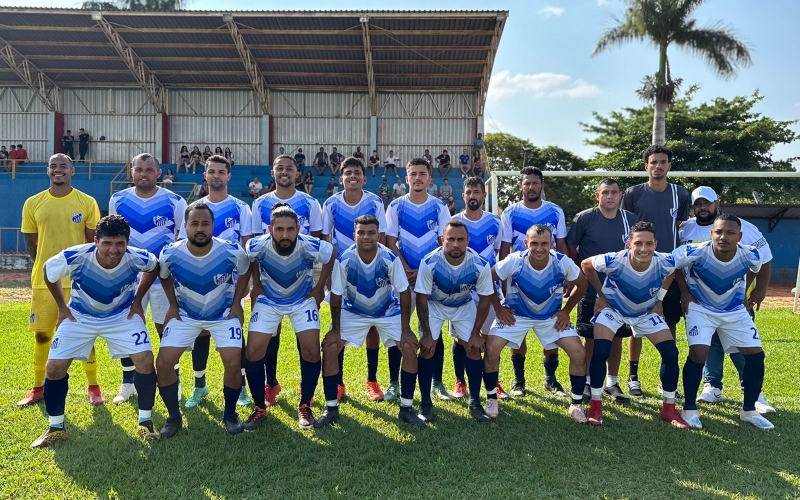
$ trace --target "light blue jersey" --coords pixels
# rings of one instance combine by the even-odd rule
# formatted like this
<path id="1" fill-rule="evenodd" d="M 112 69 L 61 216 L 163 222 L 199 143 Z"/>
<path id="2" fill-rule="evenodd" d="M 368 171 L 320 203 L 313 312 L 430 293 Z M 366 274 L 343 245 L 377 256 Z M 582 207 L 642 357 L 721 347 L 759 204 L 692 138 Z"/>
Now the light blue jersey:
<path id="1" fill-rule="evenodd" d="M 313 237 L 300 234 L 297 238 L 295 249 L 290 255 L 282 256 L 274 248 L 273 239 L 270 234 L 255 237 L 247 242 L 247 256 L 252 263 L 258 261 L 260 269 L 260 278 L 266 295 L 258 295 L 258 303 L 270 306 L 292 305 L 303 301 L 314 288 L 314 279 L 313 272 L 315 263 L 325 264 L 329 262 L 332 256 L 333 248 L 329 243 Z"/>
<path id="2" fill-rule="evenodd" d="M 476 221 L 470 220 L 463 211 L 455 215 L 452 219 L 462 221 L 467 227 L 470 240 L 469 247 L 479 253 L 488 262 L 490 266 L 495 266 L 497 259 L 497 250 L 499 250 L 501 243 L 501 221 L 500 217 L 489 212 L 483 211 L 480 220 Z"/>
<path id="3" fill-rule="evenodd" d="M 529 250 L 512 253 L 496 265 L 495 271 L 501 280 L 507 280 L 507 293 L 504 305 L 512 309 L 516 314 L 532 319 L 541 320 L 550 318 L 561 309 L 563 298 L 563 281 L 574 281 L 581 275 L 580 269 L 570 258 L 553 250 L 550 251 L 548 263 L 544 269 L 540 271 L 533 268 L 529 260 Z"/>
<path id="4" fill-rule="evenodd" d="M 98 262 L 96 256 L 96 244 L 88 243 L 68 248 L 47 260 L 45 266 L 48 281 L 55 283 L 68 276 L 72 281 L 69 307 L 74 312 L 96 318 L 107 318 L 129 310 L 134 298 L 137 280 L 140 273 L 153 271 L 158 264 L 155 255 L 145 250 L 129 246 L 118 265 L 112 269 L 104 269 Z"/>
<path id="5" fill-rule="evenodd" d="M 340 192 L 326 200 L 322 209 L 322 235 L 331 235 L 331 240 L 340 254 L 346 250 L 355 243 L 353 237 L 356 218 L 363 215 L 371 215 L 377 218 L 379 222 L 379 232 L 386 232 L 386 221 L 383 201 L 376 195 L 362 190 L 362 199 L 354 206 L 349 205 L 344 198 L 344 192 Z"/>
<path id="6" fill-rule="evenodd" d="M 440 247 L 424 257 L 420 264 L 415 287 L 415 293 L 428 295 L 430 300 L 449 307 L 458 307 L 472 302 L 471 291 L 476 290 L 479 295 L 489 296 L 496 292 L 492 283 L 491 266 L 475 251 L 468 247 L 461 265 L 453 266 L 447 261 L 444 248 Z"/>
<path id="7" fill-rule="evenodd" d="M 566 238 L 567 232 L 563 210 L 557 205 L 544 200 L 539 208 L 533 209 L 527 207 L 520 201 L 509 206 L 501 213 L 501 241 L 507 243 L 511 243 L 511 251 L 526 251 L 525 241 L 527 229 L 536 224 L 544 224 L 550 228 L 554 239 Z"/>
<path id="8" fill-rule="evenodd" d="M 377 254 L 370 264 L 365 264 L 360 257 L 355 244 L 338 255 L 332 278 L 331 293 L 338 295 L 343 297 L 343 309 L 358 315 L 376 318 L 396 316 L 400 314 L 400 306 L 397 294 L 408 290 L 409 284 L 401 262 L 397 255 L 384 245 L 378 244 Z"/>
<path id="9" fill-rule="evenodd" d="M 184 214 L 187 206 L 185 201 L 182 197 L 167 189 L 158 187 L 155 194 L 148 198 L 142 198 L 136 195 L 135 188 L 133 187 L 115 193 L 111 198 L 109 204 L 109 214 L 115 214 L 124 217 L 130 226 L 130 245 L 135 247 L 144 249 L 156 255 L 160 255 L 162 249 L 167 245 L 175 241 L 177 232 L 183 225 Z"/>
<path id="10" fill-rule="evenodd" d="M 714 255 L 711 240 L 704 243 L 684 245 L 674 250 L 673 255 L 676 267 L 685 270 L 687 283 L 691 293 L 701 305 L 713 312 L 729 312 L 738 310 L 744 307 L 744 301 L 746 293 L 746 276 L 748 271 L 756 273 L 761 269 L 761 258 L 758 251 L 752 247 L 738 244 L 736 254 L 730 262 L 721 262 Z"/>
<path id="11" fill-rule="evenodd" d="M 411 201 L 409 195 L 405 195 L 391 202 L 386 213 L 386 235 L 397 238 L 397 245 L 400 252 L 407 265 L 412 269 L 418 269 L 422 258 L 436 248 L 439 244 L 438 238 L 443 234 L 445 226 L 451 217 L 446 205 L 440 200 L 428 195 L 426 201 L 418 205 Z"/>
<path id="12" fill-rule="evenodd" d="M 261 196 L 253 202 L 253 234 L 268 234 L 272 208 L 276 203 L 287 203 L 297 215 L 300 228 L 300 234 L 309 235 L 313 232 L 322 231 L 322 221 L 321 210 L 318 200 L 303 192 L 297 190 L 293 196 L 285 200 L 277 197 L 276 192 L 271 192 Z"/>
<path id="13" fill-rule="evenodd" d="M 244 202 L 230 195 L 225 199 L 218 203 L 211 202 L 207 196 L 193 203 L 203 202 L 210 207 L 214 215 L 214 223 L 213 236 L 234 243 L 241 243 L 242 238 L 250 237 L 253 233 L 250 207 Z M 179 237 L 185 240 L 186 236 L 185 227 L 182 223 Z"/>
<path id="14" fill-rule="evenodd" d="M 187 240 L 182 240 L 165 247 L 159 259 L 161 264 L 160 276 L 162 280 L 172 276 L 174 280 L 174 285 L 180 314 L 195 320 L 212 321 L 227 319 L 234 298 L 236 285 L 236 276 L 246 273 L 249 267 L 249 261 L 240 244 L 214 237 L 211 243 L 212 247 L 208 254 L 197 258 L 189 252 Z"/>
<path id="15" fill-rule="evenodd" d="M 658 300 L 657 296 L 664 279 L 675 271 L 675 261 L 671 254 L 654 252 L 652 261 L 647 270 L 640 272 L 634 270 L 630 262 L 630 249 L 621 251 L 603 254 L 592 258 L 592 263 L 596 272 L 605 273 L 606 277 L 603 284 L 602 291 L 609 304 L 623 316 L 629 318 L 634 318 L 647 314 L 656 304 Z"/>

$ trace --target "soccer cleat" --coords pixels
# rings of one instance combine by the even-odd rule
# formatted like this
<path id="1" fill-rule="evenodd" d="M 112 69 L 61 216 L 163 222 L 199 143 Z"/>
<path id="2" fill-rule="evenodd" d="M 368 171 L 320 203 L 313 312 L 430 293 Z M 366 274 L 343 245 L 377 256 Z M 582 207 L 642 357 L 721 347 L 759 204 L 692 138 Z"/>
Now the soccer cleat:
<path id="1" fill-rule="evenodd" d="M 403 407 L 401 406 L 398 413 L 398 417 L 401 421 L 409 424 L 413 426 L 422 427 L 426 427 L 427 423 L 418 416 L 414 411 L 412 407 Z"/>
<path id="2" fill-rule="evenodd" d="M 243 425 L 241 421 L 238 416 L 235 412 L 232 416 L 228 417 L 223 417 L 223 423 L 225 427 L 228 434 L 232 435 L 241 434 L 244 430 Z"/>
<path id="3" fill-rule="evenodd" d="M 135 387 L 133 383 L 124 383 L 120 385 L 118 393 L 114 398 L 112 402 L 117 405 L 127 401 L 131 398 L 130 397 L 136 393 Z"/>
<path id="4" fill-rule="evenodd" d="M 306 430 L 313 428 L 316 420 L 311 409 L 308 405 L 304 404 L 298 407 L 298 424 L 301 429 Z"/>
<path id="5" fill-rule="evenodd" d="M 441 400 L 446 401 L 452 401 L 454 398 L 449 394 L 444 385 L 441 381 L 434 381 L 432 385 L 431 394 L 437 397 Z"/>
<path id="6" fill-rule="evenodd" d="M 147 420 L 138 423 L 138 432 L 141 437 L 145 439 L 145 441 L 152 442 L 156 441 L 160 439 L 160 434 L 155 429 L 152 420 Z"/>
<path id="7" fill-rule="evenodd" d="M 479 423 L 491 423 L 492 421 L 491 417 L 486 413 L 483 407 L 479 404 L 470 404 L 469 409 L 470 413 L 475 420 Z"/>
<path id="8" fill-rule="evenodd" d="M 302 399 L 302 387 L 298 387 L 298 394 L 301 399 Z M 313 405 L 315 400 L 312 394 L 312 396 L 310 399 L 309 405 Z M 337 388 L 337 399 L 338 397 L 338 386 Z"/>
<path id="9" fill-rule="evenodd" d="M 774 425 L 757 411 L 742 411 L 740 414 L 740 419 L 745 422 L 747 422 L 760 429 L 766 430 L 770 430 L 774 429 Z"/>
<path id="10" fill-rule="evenodd" d="M 337 387 L 337 404 L 340 403 L 345 396 L 346 394 L 346 388 L 344 385 L 338 384 Z"/>
<path id="11" fill-rule="evenodd" d="M 496 386 L 496 391 L 497 399 L 502 400 L 511 400 L 512 396 L 505 391 L 500 385 L 499 382 Z"/>
<path id="12" fill-rule="evenodd" d="M 498 399 L 492 398 L 486 398 L 485 409 L 486 414 L 492 418 L 497 418 L 499 414 L 499 404 Z"/>
<path id="13" fill-rule="evenodd" d="M 584 389 L 582 396 L 583 403 L 589 403 L 591 400 L 591 387 L 589 384 L 585 384 Z"/>
<path id="14" fill-rule="evenodd" d="M 515 381 L 512 386 L 510 390 L 510 394 L 515 397 L 522 397 L 526 395 L 525 386 L 524 382 Z"/>
<path id="15" fill-rule="evenodd" d="M 550 380 L 545 380 L 543 384 L 544 389 L 554 395 L 561 397 L 567 397 L 568 395 L 563 388 L 563 386 L 556 380 L 548 381 Z M 512 394 L 514 394 L 514 389 L 512 386 Z"/>
<path id="16" fill-rule="evenodd" d="M 382 391 L 378 382 L 368 382 L 366 383 L 368 398 L 369 396 L 370 401 L 379 402 L 384 400 L 384 395 Z"/>
<path id="17" fill-rule="evenodd" d="M 338 421 L 339 417 L 339 411 L 338 407 L 326 407 L 325 411 L 321 415 L 313 424 L 314 428 L 319 429 L 332 425 Z"/>
<path id="18" fill-rule="evenodd" d="M 423 401 L 420 405 L 420 410 L 419 417 L 427 423 L 433 422 L 434 418 L 432 401 Z"/>
<path id="19" fill-rule="evenodd" d="M 755 408 L 757 412 L 761 414 L 776 413 L 776 409 L 771 405 L 767 401 L 762 391 L 759 395 L 757 400 L 755 404 Z"/>
<path id="20" fill-rule="evenodd" d="M 581 405 L 575 404 L 571 404 L 568 410 L 568 413 L 571 419 L 578 423 L 584 424 L 588 422 L 587 417 Z"/>
<path id="21" fill-rule="evenodd" d="M 391 401 L 395 400 L 399 398 L 400 388 L 398 382 L 391 382 L 387 390 L 384 394 L 383 401 Z"/>
<path id="22" fill-rule="evenodd" d="M 208 395 L 210 391 L 207 385 L 203 387 L 194 387 L 193 393 L 183 406 L 186 408 L 192 408 L 197 407 L 206 395 Z"/>
<path id="23" fill-rule="evenodd" d="M 281 387 L 280 384 L 277 384 L 273 387 L 266 385 L 265 388 L 265 398 L 267 407 L 276 405 L 277 398 L 281 391 Z"/>
<path id="24" fill-rule="evenodd" d="M 588 418 L 588 423 L 594 426 L 598 426 L 602 425 L 603 421 L 602 416 L 602 400 L 591 400 Z"/>
<path id="25" fill-rule="evenodd" d="M 603 392 L 612 399 L 614 403 L 624 405 L 630 403 L 630 397 L 624 394 L 618 383 L 613 385 L 604 387 Z M 585 390 L 584 395 L 585 397 Z"/>
<path id="26" fill-rule="evenodd" d="M 95 406 L 99 406 L 105 404 L 105 400 L 102 394 L 101 389 L 99 385 L 88 385 L 88 398 L 91 405 Z"/>
<path id="27" fill-rule="evenodd" d="M 703 426 L 701 421 L 697 410 L 683 410 L 680 415 L 683 420 L 687 423 L 690 428 L 697 429 L 702 429 Z"/>
<path id="28" fill-rule="evenodd" d="M 674 403 L 664 403 L 660 412 L 660 418 L 664 421 L 671 424 L 671 425 L 681 429 L 687 429 L 691 426 L 682 418 L 681 413 L 676 410 Z"/>
<path id="29" fill-rule="evenodd" d="M 43 400 L 44 387 L 34 387 L 24 398 L 17 402 L 18 408 L 23 408 L 34 405 Z"/>
<path id="30" fill-rule="evenodd" d="M 641 382 L 637 379 L 639 378 L 629 377 L 627 384 L 628 388 L 628 393 L 630 397 L 642 398 L 643 394 L 641 388 Z"/>
<path id="31" fill-rule="evenodd" d="M 465 397 L 467 390 L 464 382 L 457 380 L 452 395 L 453 398 L 460 399 Z"/>
<path id="32" fill-rule="evenodd" d="M 179 432 L 182 427 L 182 417 L 168 417 L 166 421 L 164 426 L 160 429 L 160 434 L 162 438 L 170 438 L 175 436 Z"/>
<path id="33" fill-rule="evenodd" d="M 695 402 L 699 403 L 715 404 L 723 401 L 723 398 L 721 390 L 713 386 L 709 383 L 705 383 L 702 391 L 697 397 Z"/>
<path id="34" fill-rule="evenodd" d="M 253 432 L 259 428 L 267 418 L 268 412 L 266 409 L 263 409 L 256 406 L 253 411 L 248 418 L 242 425 L 244 430 L 248 432 Z"/>
<path id="35" fill-rule="evenodd" d="M 237 406 L 248 406 L 251 402 L 246 385 L 242 385 L 239 397 L 237 400 Z"/>
<path id="36" fill-rule="evenodd" d="M 67 437 L 65 429 L 57 427 L 49 427 L 45 432 L 30 445 L 30 449 L 46 448 L 51 446 L 56 443 L 65 441 Z"/>

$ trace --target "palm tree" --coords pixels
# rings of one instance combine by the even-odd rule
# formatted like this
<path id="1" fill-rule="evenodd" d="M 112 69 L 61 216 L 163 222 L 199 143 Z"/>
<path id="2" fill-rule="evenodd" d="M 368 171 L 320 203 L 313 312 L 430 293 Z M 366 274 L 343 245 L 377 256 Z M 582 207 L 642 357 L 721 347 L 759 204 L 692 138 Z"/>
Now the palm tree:
<path id="1" fill-rule="evenodd" d="M 739 66 L 749 66 L 752 62 L 748 47 L 738 39 L 732 29 L 720 23 L 714 23 L 706 27 L 698 27 L 696 20 L 691 18 L 692 14 L 705 0 L 628 0 L 628 6 L 622 18 L 614 17 L 615 25 L 605 31 L 594 48 L 593 56 L 613 47 L 619 47 L 626 43 L 635 41 L 652 43 L 659 49 L 659 65 L 656 74 L 645 77 L 642 88 L 637 92 L 642 99 L 655 103 L 652 136 L 652 144 L 665 145 L 665 122 L 667 106 L 671 105 L 681 83 L 681 79 L 672 80 L 667 50 L 672 43 L 691 52 L 705 60 L 713 71 L 723 79 L 734 78 Z"/>

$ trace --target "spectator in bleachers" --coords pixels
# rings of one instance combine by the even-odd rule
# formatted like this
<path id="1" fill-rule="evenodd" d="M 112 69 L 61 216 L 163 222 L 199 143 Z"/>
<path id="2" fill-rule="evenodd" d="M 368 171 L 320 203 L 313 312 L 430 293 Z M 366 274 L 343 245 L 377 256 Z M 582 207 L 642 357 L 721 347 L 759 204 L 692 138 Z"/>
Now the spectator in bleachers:
<path id="1" fill-rule="evenodd" d="M 224 153 L 224 157 L 229 160 L 229 161 L 232 167 L 233 166 L 235 162 L 234 161 L 234 155 L 231 151 L 230 147 L 226 147 Z"/>
<path id="2" fill-rule="evenodd" d="M 332 152 L 329 157 L 330 167 L 333 175 L 337 174 L 339 170 L 344 157 L 338 152 L 336 147 L 333 147 Z"/>
<path id="3" fill-rule="evenodd" d="M 306 173 L 304 181 L 305 192 L 310 195 L 311 195 L 314 185 L 314 177 L 311 171 L 310 170 Z"/>
<path id="4" fill-rule="evenodd" d="M 202 198 L 209 195 L 209 188 L 207 180 L 203 180 L 203 182 L 199 190 L 198 194 L 198 198 Z"/>
<path id="5" fill-rule="evenodd" d="M 375 177 L 375 170 L 380 164 L 380 158 L 377 152 L 377 150 L 373 150 L 372 156 L 369 159 L 369 166 L 371 167 L 372 171 L 372 176 Z"/>
<path id="6" fill-rule="evenodd" d="M 27 151 L 24 149 L 22 144 L 17 144 L 16 153 L 16 160 L 17 160 L 16 164 L 19 166 L 25 164 L 23 163 L 25 162 L 20 160 L 25 160 L 28 158 Z"/>
<path id="7" fill-rule="evenodd" d="M 224 153 L 221 147 L 219 146 L 218 145 L 215 149 L 214 155 L 224 156 Z"/>
<path id="8" fill-rule="evenodd" d="M 74 161 L 74 137 L 71 130 L 66 130 L 66 132 L 62 139 L 63 145 L 62 152 L 67 155 L 70 159 Z"/>
<path id="9" fill-rule="evenodd" d="M 305 167 L 305 162 L 306 158 L 304 154 L 302 148 L 298 148 L 297 152 L 294 156 L 295 161 L 297 165 L 297 170 L 301 172 L 302 173 Z"/>
<path id="10" fill-rule="evenodd" d="M 0 146 L 0 164 L 4 167 L 6 171 L 10 171 L 11 169 L 10 163 L 8 160 L 8 152 L 6 148 L 6 146 Z"/>
<path id="11" fill-rule="evenodd" d="M 384 168 L 383 175 L 386 176 L 388 168 L 393 168 L 396 176 L 399 176 L 397 165 L 400 161 L 400 158 L 395 156 L 393 150 L 389 150 L 389 155 L 384 161 Z"/>
<path id="12" fill-rule="evenodd" d="M 425 149 L 424 153 L 422 156 L 422 158 L 426 160 L 429 163 L 427 164 L 433 165 L 433 159 L 429 149 Z"/>
<path id="13" fill-rule="evenodd" d="M 320 146 L 318 154 L 317 152 L 314 162 L 312 166 L 314 167 L 317 172 L 317 175 L 322 175 L 322 174 L 329 163 L 328 155 L 324 152 L 324 148 Z"/>
<path id="14" fill-rule="evenodd" d="M 406 194 L 406 187 L 399 176 L 397 181 L 392 190 L 392 195 L 393 199 L 400 198 Z"/>
<path id="15" fill-rule="evenodd" d="M 301 172 L 298 170 L 295 175 L 295 189 L 299 191 L 303 189 L 304 179 Z"/>
<path id="16" fill-rule="evenodd" d="M 440 174 L 442 178 L 446 178 L 448 174 L 452 168 L 450 157 L 446 149 L 444 149 L 441 155 L 436 157 L 436 161 L 438 164 L 438 169 Z"/>
<path id="17" fill-rule="evenodd" d="M 83 162 L 85 161 L 85 157 L 88 151 L 88 147 L 90 139 L 90 136 L 82 127 L 79 131 L 78 140 L 79 138 L 79 161 Z"/>
<path id="18" fill-rule="evenodd" d="M 177 173 L 180 173 L 181 166 L 183 166 L 188 174 L 190 161 L 190 154 L 187 146 L 183 145 L 181 148 L 179 161 L 177 163 L 176 167 Z"/>
<path id="19" fill-rule="evenodd" d="M 210 148 L 210 146 L 205 146 L 202 157 L 203 157 L 203 159 L 202 164 L 205 165 L 207 161 L 213 154 Z"/>
<path id="20" fill-rule="evenodd" d="M 483 163 L 480 156 L 476 156 L 473 161 L 473 167 L 472 174 L 474 177 L 483 178 L 485 170 Z"/>
<path id="21" fill-rule="evenodd" d="M 204 165 L 202 153 L 200 151 L 198 146 L 195 146 L 190 154 L 190 162 L 189 166 L 190 166 L 192 170 L 192 174 L 196 173 L 197 165 Z M 188 167 L 187 172 L 188 174 Z"/>
<path id="22" fill-rule="evenodd" d="M 166 173 L 164 175 L 161 182 L 163 186 L 169 187 L 174 181 L 175 176 L 171 168 L 168 168 Z"/>
<path id="23" fill-rule="evenodd" d="M 357 147 L 355 152 L 352 155 L 352 157 L 360 159 L 362 162 L 363 164 L 364 160 L 364 155 L 362 151 L 361 150 L 361 146 Z"/>
<path id="24" fill-rule="evenodd" d="M 451 216 L 454 216 L 456 212 L 455 203 L 453 199 L 451 198 L 452 199 L 448 202 L 446 202 L 448 210 L 449 210 Z"/>
<path id="25" fill-rule="evenodd" d="M 385 208 L 387 206 L 390 200 L 390 193 L 391 189 L 387 182 L 387 179 L 384 175 L 382 178 L 382 183 L 378 189 L 378 196 L 383 200 Z"/>
<path id="26" fill-rule="evenodd" d="M 327 193 L 329 197 L 332 196 L 338 192 L 338 185 L 336 181 L 336 177 L 335 176 L 331 176 L 330 181 L 327 187 Z"/>
<path id="27" fill-rule="evenodd" d="M 261 196 L 263 189 L 263 184 L 259 181 L 258 177 L 254 177 L 253 181 L 250 182 L 248 186 L 248 191 L 250 195 L 253 199 L 257 198 Z"/>
<path id="28" fill-rule="evenodd" d="M 485 144 L 482 133 L 478 133 L 476 138 L 473 141 L 473 145 L 472 147 L 473 155 L 477 150 L 478 152 L 482 150 Z"/>
<path id="29" fill-rule="evenodd" d="M 438 197 L 438 187 L 434 182 L 432 176 L 429 181 L 429 183 L 427 187 L 427 193 L 430 195 L 434 197 Z"/>
<path id="30" fill-rule="evenodd" d="M 275 191 L 277 186 L 276 187 L 276 182 L 274 178 L 273 178 L 268 185 L 267 190 L 268 193 L 271 192 Z"/>
<path id="31" fill-rule="evenodd" d="M 279 151 L 278 154 L 280 155 L 284 155 L 285 153 L 285 148 L 283 147 L 279 147 Z"/>
<path id="32" fill-rule="evenodd" d="M 439 190 L 439 198 L 443 201 L 449 205 L 450 203 L 454 201 L 452 186 L 450 186 L 448 179 L 445 178 L 442 182 L 442 185 Z"/>
<path id="33" fill-rule="evenodd" d="M 10 150 L 8 153 L 8 160 L 9 158 L 8 164 L 10 168 L 14 163 L 14 162 L 17 158 L 16 146 L 13 144 L 10 145 Z"/>
<path id="34" fill-rule="evenodd" d="M 459 167 L 462 173 L 462 178 L 467 178 L 465 177 L 471 176 L 472 169 L 470 165 L 471 160 L 470 156 L 467 152 L 467 148 L 464 148 L 461 155 L 459 157 L 460 163 Z"/>

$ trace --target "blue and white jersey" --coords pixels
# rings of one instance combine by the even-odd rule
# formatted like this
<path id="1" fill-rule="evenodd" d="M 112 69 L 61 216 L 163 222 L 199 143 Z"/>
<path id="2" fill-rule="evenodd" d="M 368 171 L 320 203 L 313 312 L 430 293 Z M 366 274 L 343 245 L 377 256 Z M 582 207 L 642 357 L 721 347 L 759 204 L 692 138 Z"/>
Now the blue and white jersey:
<path id="1" fill-rule="evenodd" d="M 744 307 L 743 303 L 746 293 L 746 276 L 749 271 L 756 273 L 761 269 L 761 258 L 758 251 L 752 247 L 738 244 L 736 253 L 732 260 L 728 262 L 719 261 L 714 255 L 711 240 L 704 243 L 684 245 L 674 250 L 673 255 L 676 267 L 685 270 L 687 283 L 691 293 L 701 305 L 713 312 L 726 312 L 735 311 Z"/>
<path id="2" fill-rule="evenodd" d="M 356 217 L 364 215 L 371 215 L 377 218 L 379 222 L 379 232 L 386 232 L 386 222 L 385 211 L 382 199 L 370 192 L 362 191 L 362 199 L 354 206 L 349 205 L 344 198 L 344 192 L 340 192 L 326 200 L 322 209 L 322 235 L 331 235 L 331 240 L 340 254 L 346 250 L 355 243 L 353 236 Z"/>
<path id="3" fill-rule="evenodd" d="M 412 269 L 418 269 L 422 258 L 439 246 L 439 237 L 443 234 L 445 226 L 451 218 L 449 211 L 445 203 L 438 199 L 428 195 L 426 201 L 419 205 L 413 203 L 407 194 L 390 203 L 386 213 L 386 235 L 397 238 L 397 245 L 400 252 L 407 265 Z"/>
<path id="4" fill-rule="evenodd" d="M 470 240 L 469 247 L 479 253 L 488 262 L 490 266 L 495 266 L 497 259 L 497 250 L 499 250 L 501 243 L 501 221 L 500 217 L 489 212 L 483 211 L 480 220 L 476 221 L 469 220 L 463 211 L 455 215 L 451 219 L 463 221 L 467 228 Z"/>
<path id="5" fill-rule="evenodd" d="M 533 209 L 527 207 L 520 201 L 509 206 L 501 214 L 501 241 L 511 243 L 511 251 L 526 251 L 525 241 L 527 229 L 536 224 L 545 224 L 552 230 L 553 240 L 567 237 L 567 230 L 563 210 L 557 205 L 544 200 L 539 208 Z"/>
<path id="6" fill-rule="evenodd" d="M 675 271 L 675 260 L 671 254 L 655 252 L 650 265 L 645 271 L 639 272 L 633 269 L 630 260 L 630 249 L 625 250 L 598 255 L 592 258 L 592 264 L 597 272 L 607 274 L 602 287 L 602 292 L 610 305 L 624 317 L 633 318 L 647 314 L 656 304 L 658 300 L 657 296 L 664 279 Z"/>
<path id="7" fill-rule="evenodd" d="M 396 316 L 400 314 L 400 306 L 397 294 L 406 291 L 409 285 L 402 263 L 397 255 L 384 245 L 379 244 L 375 258 L 369 264 L 365 264 L 360 257 L 355 244 L 338 255 L 332 276 L 331 293 L 343 297 L 343 309 L 355 314 L 374 318 Z"/>
<path id="8" fill-rule="evenodd" d="M 271 213 L 273 206 L 278 203 L 286 203 L 297 213 L 300 230 L 300 234 L 307 235 L 323 229 L 320 203 L 316 199 L 304 192 L 296 191 L 294 195 L 288 199 L 279 199 L 274 191 L 261 196 L 253 202 L 253 234 L 268 234 L 268 226 L 270 225 Z"/>
<path id="9" fill-rule="evenodd" d="M 234 243 L 241 243 L 242 238 L 250 237 L 253 233 L 250 207 L 244 202 L 230 195 L 226 199 L 218 203 L 211 202 L 207 196 L 193 203 L 203 202 L 210 207 L 214 215 L 214 223 L 213 236 Z M 179 237 L 185 239 L 186 235 L 184 222 L 182 222 Z"/>
<path id="10" fill-rule="evenodd" d="M 464 259 L 457 267 L 452 265 L 447 261 L 443 246 L 439 247 L 424 257 L 420 264 L 414 290 L 418 294 L 429 295 L 429 300 L 451 307 L 458 307 L 472 302 L 471 291 L 476 290 L 479 295 L 490 296 L 496 292 L 492 281 L 491 266 L 474 250 L 467 248 Z"/>
<path id="11" fill-rule="evenodd" d="M 165 279 L 172 275 L 180 314 L 195 320 L 212 321 L 227 319 L 234 298 L 236 285 L 236 276 L 246 273 L 249 267 L 249 261 L 244 251 L 238 243 L 213 237 L 209 254 L 198 257 L 189 252 L 187 240 L 182 240 L 165 247 L 159 259 L 161 264 L 160 277 Z"/>
<path id="12" fill-rule="evenodd" d="M 269 233 L 249 239 L 246 246 L 247 256 L 251 262 L 258 261 L 260 270 L 260 278 L 266 295 L 259 295 L 257 301 L 262 304 L 271 306 L 292 305 L 303 301 L 314 288 L 314 280 L 313 271 L 315 263 L 327 264 L 332 258 L 333 246 L 327 242 L 313 237 L 302 234 L 298 235 L 295 249 L 290 255 L 284 256 L 279 254 L 274 248 L 273 239 Z"/>
<path id="13" fill-rule="evenodd" d="M 145 250 L 129 246 L 118 265 L 112 269 L 104 269 L 97 260 L 96 253 L 97 246 L 92 242 L 68 248 L 47 260 L 45 266 L 48 281 L 55 283 L 68 276 L 72 281 L 69 308 L 76 313 L 97 318 L 107 318 L 128 311 L 134 299 L 137 280 L 140 272 L 150 272 L 156 269 L 158 262 L 153 254 Z"/>
<path id="14" fill-rule="evenodd" d="M 543 270 L 537 270 L 532 267 L 529 260 L 529 250 L 519 252 L 513 252 L 495 266 L 495 271 L 500 279 L 507 282 L 507 293 L 504 305 L 510 308 L 518 315 L 537 320 L 548 319 L 561 309 L 563 298 L 563 281 L 574 281 L 581 275 L 580 268 L 567 256 L 551 250 L 548 263 Z"/>
<path id="15" fill-rule="evenodd" d="M 167 245 L 175 241 L 178 230 L 182 227 L 184 215 L 186 208 L 186 202 L 182 197 L 167 189 L 158 187 L 155 194 L 148 198 L 142 198 L 137 195 L 133 187 L 115 193 L 111 198 L 109 204 L 109 214 L 115 214 L 124 217 L 130 225 L 130 245 L 134 247 L 144 249 L 156 255 L 160 255 L 161 250 Z"/>

